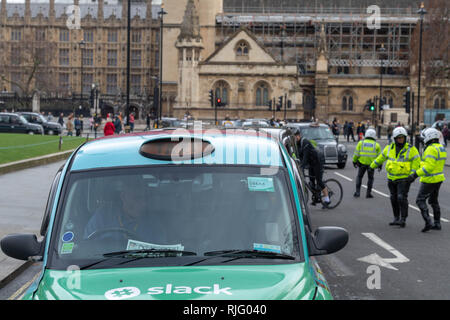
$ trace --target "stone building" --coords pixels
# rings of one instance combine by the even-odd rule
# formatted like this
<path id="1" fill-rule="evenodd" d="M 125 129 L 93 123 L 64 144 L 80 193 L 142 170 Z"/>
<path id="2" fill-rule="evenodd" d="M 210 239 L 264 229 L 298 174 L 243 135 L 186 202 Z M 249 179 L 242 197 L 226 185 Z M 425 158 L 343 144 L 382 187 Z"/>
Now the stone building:
<path id="1" fill-rule="evenodd" d="M 22 3 L 10 3 L 6 0 L 1 0 L 0 19 L 0 87 L 3 91 L 29 95 L 37 89 L 41 96 L 54 98 L 57 105 L 57 99 L 78 101 L 81 97 L 79 93 L 83 90 L 84 104 L 88 109 L 92 83 L 97 85 L 102 105 L 102 114 L 124 111 L 126 88 L 127 1 L 110 3 L 106 0 L 65 2 L 50 0 L 46 3 L 27 0 Z M 150 110 L 153 104 L 153 91 L 159 71 L 159 39 L 160 25 L 157 13 L 160 9 L 160 5 L 153 5 L 151 0 L 133 1 L 131 6 L 130 93 L 131 109 L 141 117 Z M 77 10 L 74 6 L 79 7 L 80 24 L 77 28 Z"/>
<path id="2" fill-rule="evenodd" d="M 164 5 L 165 12 L 163 34 L 163 113 L 180 118 L 188 111 L 197 118 L 214 118 L 214 110 L 209 101 L 210 90 L 226 104 L 219 108 L 219 117 L 228 116 L 232 118 L 269 117 L 296 119 L 308 119 L 315 117 L 326 122 L 336 118 L 341 122 L 370 120 L 379 123 L 397 122 L 404 118 L 403 95 L 408 88 L 417 95 L 418 83 L 414 72 L 418 65 L 410 65 L 412 48 L 411 41 L 419 17 L 416 12 L 419 4 L 416 0 L 403 0 L 393 3 L 385 0 L 356 1 L 344 0 L 325 1 L 287 0 L 280 1 L 258 0 L 165 0 Z M 432 108 L 447 109 L 450 100 L 449 81 L 447 77 L 426 85 L 422 81 L 420 122 L 424 119 L 423 111 Z M 380 93 L 385 105 L 389 106 L 389 111 L 379 112 L 375 115 L 364 107 L 369 99 L 378 101 Z M 372 13 L 367 10 L 370 5 L 378 5 L 380 10 L 380 26 L 372 26 Z M 280 96 L 284 99 L 282 108 L 279 112 L 274 108 Z M 289 101 L 290 108 L 285 109 L 284 98 Z M 268 101 L 272 101 L 272 111 L 268 107 Z"/>

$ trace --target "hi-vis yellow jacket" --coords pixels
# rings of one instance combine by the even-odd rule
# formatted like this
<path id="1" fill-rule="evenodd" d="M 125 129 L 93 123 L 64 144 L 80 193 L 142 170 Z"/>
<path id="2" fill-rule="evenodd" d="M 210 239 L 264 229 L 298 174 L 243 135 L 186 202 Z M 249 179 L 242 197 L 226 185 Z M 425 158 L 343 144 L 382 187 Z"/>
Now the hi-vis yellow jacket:
<path id="1" fill-rule="evenodd" d="M 407 178 L 411 174 L 415 172 L 419 169 L 420 165 L 420 156 L 417 148 L 406 143 L 400 151 L 396 157 L 396 146 L 394 142 L 384 148 L 383 152 L 371 163 L 370 167 L 374 169 L 380 166 L 387 160 L 386 168 L 387 174 L 387 178 L 393 181 Z"/>
<path id="2" fill-rule="evenodd" d="M 426 148 L 423 154 L 423 160 L 421 163 L 421 168 L 416 171 L 416 174 L 421 177 L 420 181 L 424 183 L 436 183 L 440 182 L 445 181 L 444 172 L 444 166 L 446 161 L 447 155 L 446 149 L 442 145 L 438 143 L 433 143 Z"/>
<path id="3" fill-rule="evenodd" d="M 370 165 L 375 158 L 381 153 L 381 148 L 379 144 L 379 143 L 372 139 L 365 139 L 360 141 L 359 141 L 353 155 L 353 162 L 355 162 L 359 161 L 361 164 L 366 165 Z"/>

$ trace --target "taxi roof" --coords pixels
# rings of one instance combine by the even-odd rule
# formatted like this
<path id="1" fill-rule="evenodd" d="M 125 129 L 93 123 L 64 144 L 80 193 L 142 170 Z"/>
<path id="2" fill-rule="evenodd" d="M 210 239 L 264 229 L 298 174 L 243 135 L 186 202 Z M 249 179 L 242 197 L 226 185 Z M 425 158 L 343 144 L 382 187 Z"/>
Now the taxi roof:
<path id="1" fill-rule="evenodd" d="M 181 129 L 173 130 L 162 129 L 145 132 L 111 136 L 101 138 L 90 141 L 81 146 L 74 156 L 70 171 L 85 170 L 99 168 L 134 166 L 171 164 L 250 165 L 279 167 L 284 165 L 278 143 L 267 132 L 256 130 L 218 129 L 200 130 L 191 130 Z M 149 158 L 142 155 L 139 151 L 142 144 L 151 141 L 170 138 L 176 141 L 183 141 L 182 139 L 187 137 L 201 139 L 212 144 L 214 148 L 214 152 L 201 158 L 178 161 L 168 161 Z"/>

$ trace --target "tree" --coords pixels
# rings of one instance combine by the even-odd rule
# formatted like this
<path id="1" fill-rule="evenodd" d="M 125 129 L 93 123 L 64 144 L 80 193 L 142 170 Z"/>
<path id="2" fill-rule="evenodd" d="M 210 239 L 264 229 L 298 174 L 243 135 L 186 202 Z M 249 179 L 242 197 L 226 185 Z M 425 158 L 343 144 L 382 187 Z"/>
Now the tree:
<path id="1" fill-rule="evenodd" d="M 438 79 L 448 79 L 450 72 L 449 48 L 450 42 L 450 28 L 449 24 L 450 18 L 450 11 L 447 5 L 449 0 L 428 0 L 426 9 L 427 13 L 424 17 L 423 25 L 422 48 L 422 69 L 423 73 L 426 77 L 426 82 L 430 83 Z M 420 19 L 415 27 L 411 41 L 411 55 L 410 59 L 411 65 L 418 66 L 419 56 L 420 34 Z M 418 72 L 418 68 L 415 68 L 414 74 Z"/>

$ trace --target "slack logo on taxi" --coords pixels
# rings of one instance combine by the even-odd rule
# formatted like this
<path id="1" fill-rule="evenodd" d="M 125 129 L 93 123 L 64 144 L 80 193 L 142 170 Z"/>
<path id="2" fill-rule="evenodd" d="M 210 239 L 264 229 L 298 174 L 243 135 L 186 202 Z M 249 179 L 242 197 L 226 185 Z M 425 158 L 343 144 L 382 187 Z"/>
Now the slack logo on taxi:
<path id="1" fill-rule="evenodd" d="M 216 295 L 223 294 L 232 295 L 230 287 L 220 288 L 220 284 L 214 284 L 213 287 L 207 286 L 199 286 L 194 288 L 187 286 L 175 286 L 175 287 L 171 284 L 166 284 L 166 287 L 152 287 L 147 290 L 147 294 L 151 295 L 168 294 L 190 294 L 194 293 L 201 294 L 212 294 Z"/>

